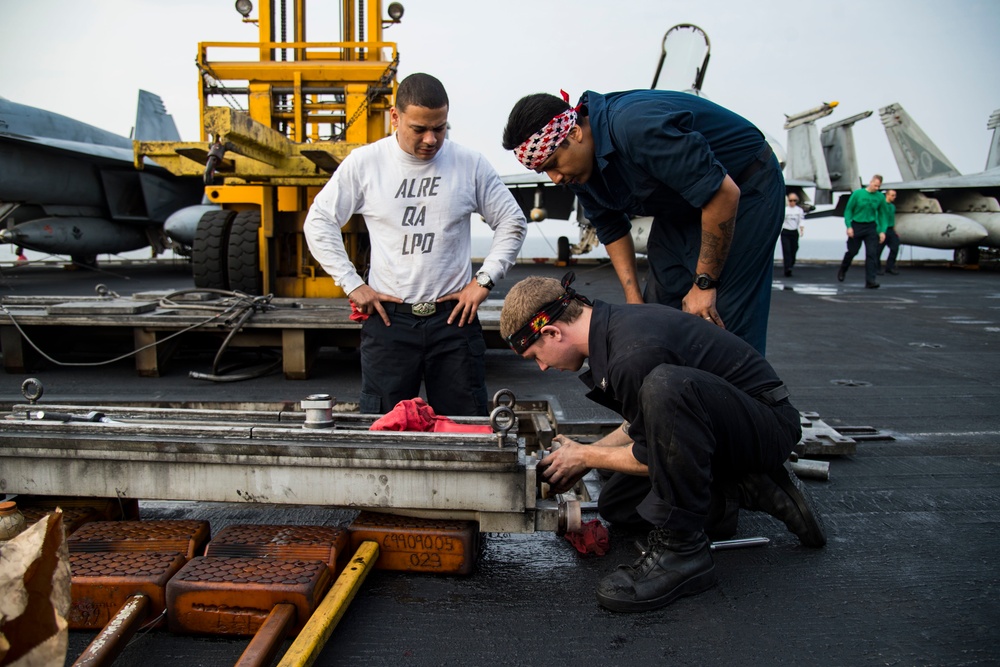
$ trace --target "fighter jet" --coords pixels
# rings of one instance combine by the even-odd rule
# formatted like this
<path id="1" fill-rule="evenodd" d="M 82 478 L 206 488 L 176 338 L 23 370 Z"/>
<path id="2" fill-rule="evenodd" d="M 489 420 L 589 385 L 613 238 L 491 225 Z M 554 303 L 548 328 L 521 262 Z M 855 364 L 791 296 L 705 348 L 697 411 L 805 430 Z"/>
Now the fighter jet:
<path id="1" fill-rule="evenodd" d="M 0 222 L 0 241 L 46 253 L 70 256 L 74 262 L 91 265 L 98 254 L 123 252 L 151 246 L 156 254 L 172 244 L 164 234 L 164 221 L 179 209 L 201 203 L 204 189 L 200 179 L 179 179 L 150 162 L 143 172 L 135 170 L 132 140 L 56 113 L 20 104 L 0 97 Z M 157 95 L 139 90 L 135 138 L 143 140 L 180 140 L 175 124 Z"/>
<path id="2" fill-rule="evenodd" d="M 914 246 L 955 250 L 955 263 L 968 264 L 977 262 L 979 245 L 998 247 L 1000 240 L 1000 208 L 997 204 L 997 196 L 1000 192 L 1000 136 L 995 132 L 986 171 L 976 175 L 961 176 L 952 164 L 897 103 L 879 110 L 904 181 L 897 183 L 883 183 L 882 190 L 896 189 L 896 229 L 902 243 Z M 825 115 L 823 106 L 788 118 L 789 146 L 786 184 L 799 178 L 814 182 L 816 205 L 831 204 L 833 192 L 843 192 L 835 207 L 828 207 L 808 213 L 807 217 L 843 216 L 850 193 L 863 185 L 862 176 L 858 168 L 852 130 L 853 124 L 872 115 L 872 111 L 866 111 L 824 127 L 821 132 L 814 127 L 815 120 Z M 991 118 L 988 129 L 996 129 L 1000 115 L 1000 109 Z"/>
<path id="3" fill-rule="evenodd" d="M 896 229 L 902 243 L 955 250 L 955 262 L 961 264 L 977 264 L 980 246 L 1000 249 L 1000 130 L 1000 109 L 994 111 L 987 123 L 987 129 L 994 131 L 984 171 L 963 176 L 897 102 L 880 109 L 880 116 L 903 181 L 883 184 L 883 190 L 896 189 Z"/>

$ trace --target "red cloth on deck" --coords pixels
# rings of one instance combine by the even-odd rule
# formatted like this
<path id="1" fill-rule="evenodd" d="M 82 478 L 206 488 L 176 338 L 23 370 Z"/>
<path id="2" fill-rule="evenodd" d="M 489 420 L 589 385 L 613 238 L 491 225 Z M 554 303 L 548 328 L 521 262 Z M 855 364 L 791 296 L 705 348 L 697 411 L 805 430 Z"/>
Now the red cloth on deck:
<path id="1" fill-rule="evenodd" d="M 598 518 L 582 524 L 580 533 L 566 533 L 565 538 L 582 554 L 595 554 L 601 557 L 608 552 L 610 545 L 609 534 L 607 529 Z"/>
<path id="2" fill-rule="evenodd" d="M 433 409 L 420 397 L 401 401 L 390 411 L 377 420 L 371 425 L 370 430 L 377 431 L 408 431 L 441 432 L 492 433 L 492 428 L 488 425 L 460 424 L 446 417 L 436 415 Z"/>

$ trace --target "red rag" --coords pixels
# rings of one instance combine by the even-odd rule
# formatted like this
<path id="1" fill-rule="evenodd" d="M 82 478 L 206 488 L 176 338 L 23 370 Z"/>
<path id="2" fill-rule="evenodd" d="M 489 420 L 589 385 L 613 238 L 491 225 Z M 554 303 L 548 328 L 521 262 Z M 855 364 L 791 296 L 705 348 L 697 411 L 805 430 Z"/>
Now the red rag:
<path id="1" fill-rule="evenodd" d="M 389 412 L 377 420 L 370 426 L 370 430 L 377 431 L 385 430 L 394 431 L 451 432 L 480 433 L 492 433 L 492 428 L 488 425 L 460 424 L 447 417 L 436 415 L 433 409 L 420 397 L 401 401 Z"/>
<path id="2" fill-rule="evenodd" d="M 580 532 L 568 533 L 564 537 L 582 554 L 595 554 L 601 557 L 608 552 L 610 545 L 608 530 L 598 518 L 582 524 Z"/>
<path id="3" fill-rule="evenodd" d="M 357 309 L 357 308 L 353 301 L 351 301 L 351 314 L 349 317 L 350 320 L 359 322 L 363 322 L 371 316 Z"/>
<path id="4" fill-rule="evenodd" d="M 435 432 L 452 432 L 475 433 L 493 433 L 492 427 L 488 425 L 462 424 L 454 421 L 447 417 L 437 416 L 435 419 L 432 430 Z"/>
<path id="5" fill-rule="evenodd" d="M 402 431 L 430 431 L 433 427 L 435 415 L 432 409 L 422 398 L 416 398 L 401 401 L 390 411 L 377 420 L 371 425 L 370 430 L 377 431 L 381 430 Z"/>

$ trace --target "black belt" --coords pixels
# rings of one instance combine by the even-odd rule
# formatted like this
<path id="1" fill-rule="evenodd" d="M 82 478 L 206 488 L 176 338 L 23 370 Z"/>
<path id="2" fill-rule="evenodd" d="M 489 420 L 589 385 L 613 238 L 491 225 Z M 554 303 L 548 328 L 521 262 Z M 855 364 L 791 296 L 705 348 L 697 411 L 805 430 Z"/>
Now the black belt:
<path id="1" fill-rule="evenodd" d="M 412 315 L 418 317 L 427 317 L 435 314 L 438 312 L 444 312 L 444 308 L 439 310 L 437 302 L 421 302 L 416 304 L 396 303 L 388 304 L 394 312 Z"/>
<path id="2" fill-rule="evenodd" d="M 787 399 L 791 395 L 785 384 L 782 384 L 767 391 L 761 392 L 754 396 L 755 399 L 760 401 L 769 406 L 774 406 Z"/>
<path id="3" fill-rule="evenodd" d="M 770 163 L 773 152 L 769 144 L 765 142 L 764 146 L 751 163 L 738 175 L 733 179 L 736 184 L 740 186 L 747 181 L 759 171 Z"/>

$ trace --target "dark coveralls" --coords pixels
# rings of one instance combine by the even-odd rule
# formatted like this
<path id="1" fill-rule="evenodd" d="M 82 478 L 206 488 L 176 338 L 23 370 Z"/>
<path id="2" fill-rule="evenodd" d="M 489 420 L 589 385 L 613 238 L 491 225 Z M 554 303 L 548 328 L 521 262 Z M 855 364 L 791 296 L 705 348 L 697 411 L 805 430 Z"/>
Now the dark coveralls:
<path id="1" fill-rule="evenodd" d="M 427 316 L 414 315 L 408 305 L 383 302 L 392 324 L 387 328 L 379 315 L 371 316 L 363 323 L 361 333 L 362 384 L 359 407 L 363 414 L 385 414 L 399 402 L 419 396 L 422 379 L 426 390 L 427 400 L 437 414 L 453 416 L 482 416 L 488 414 L 485 362 L 486 346 L 478 316 L 462 327 L 446 322 L 454 307 L 454 302 L 439 303 L 434 314 Z M 386 387 L 398 387 L 397 392 L 388 391 Z"/>
<path id="2" fill-rule="evenodd" d="M 783 221 L 785 190 L 780 167 L 762 133 L 744 118 L 707 100 L 686 93 L 642 90 L 601 95 L 588 90 L 580 100 L 587 109 L 595 146 L 596 170 L 585 185 L 571 185 L 602 243 L 608 244 L 629 233 L 631 216 L 654 216 L 647 247 L 649 270 L 643 300 L 680 309 L 682 300 L 692 286 L 701 246 L 701 209 L 716 194 L 727 172 L 741 189 L 733 240 L 720 279 L 716 306 L 727 328 L 764 354 L 770 302 L 774 249 Z"/>
<path id="3" fill-rule="evenodd" d="M 885 233 L 885 241 L 879 245 L 878 254 L 878 269 L 881 273 L 881 257 L 885 247 L 889 246 L 889 254 L 886 263 L 886 269 L 891 272 L 895 270 L 896 261 L 900 245 L 900 241 L 894 227 L 895 223 L 895 204 L 887 202 L 884 206 L 887 227 Z"/>
<path id="4" fill-rule="evenodd" d="M 616 472 L 606 483 L 598 501 L 600 514 L 611 522 L 637 523 L 641 518 L 658 527 L 689 532 L 702 530 L 709 513 L 712 481 L 737 480 L 748 472 L 767 472 L 781 466 L 801 436 L 800 414 L 786 398 L 773 402 L 769 393 L 783 384 L 769 363 L 746 342 L 702 318 L 660 305 L 612 305 L 596 301 L 589 331 L 589 369 L 580 377 L 590 389 L 587 397 L 619 413 L 628 423 L 635 458 L 649 467 L 649 478 L 637 485 L 638 477 Z"/>

